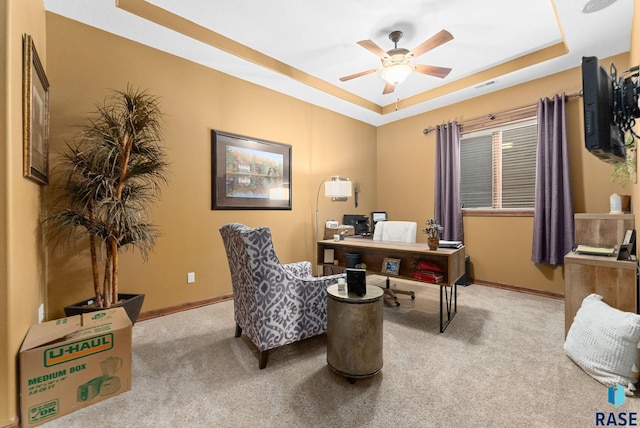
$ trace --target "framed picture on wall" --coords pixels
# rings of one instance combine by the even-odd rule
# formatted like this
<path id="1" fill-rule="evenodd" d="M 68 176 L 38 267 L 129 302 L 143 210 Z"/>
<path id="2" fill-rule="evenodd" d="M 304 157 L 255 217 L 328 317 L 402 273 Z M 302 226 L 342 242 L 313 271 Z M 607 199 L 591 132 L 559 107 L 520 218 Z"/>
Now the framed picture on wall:
<path id="1" fill-rule="evenodd" d="M 213 129 L 211 133 L 212 145 L 212 210 L 291 210 L 291 146 L 284 144 L 267 141 L 219 131 Z"/>
<path id="2" fill-rule="evenodd" d="M 41 184 L 48 184 L 49 166 L 48 152 L 49 140 L 49 84 L 35 47 L 30 35 L 24 34 L 23 40 L 23 175 Z"/>

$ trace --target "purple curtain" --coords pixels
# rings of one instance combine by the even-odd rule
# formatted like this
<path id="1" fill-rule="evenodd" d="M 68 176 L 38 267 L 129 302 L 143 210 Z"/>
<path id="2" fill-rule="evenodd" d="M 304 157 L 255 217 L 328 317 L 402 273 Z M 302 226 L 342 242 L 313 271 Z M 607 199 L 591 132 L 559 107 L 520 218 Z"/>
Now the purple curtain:
<path id="1" fill-rule="evenodd" d="M 561 266 L 564 262 L 564 255 L 570 251 L 574 242 L 574 217 L 570 181 L 569 157 L 566 134 L 565 113 L 565 94 L 554 96 L 553 100 L 546 98 L 539 101 L 537 110 L 538 124 L 537 168 L 536 177 L 534 227 L 532 259 L 535 263 L 544 263 Z"/>
<path id="2" fill-rule="evenodd" d="M 463 241 L 462 205 L 460 191 L 460 129 L 457 122 L 436 126 L 436 151 L 435 174 L 434 218 L 443 228 L 441 239 Z"/>

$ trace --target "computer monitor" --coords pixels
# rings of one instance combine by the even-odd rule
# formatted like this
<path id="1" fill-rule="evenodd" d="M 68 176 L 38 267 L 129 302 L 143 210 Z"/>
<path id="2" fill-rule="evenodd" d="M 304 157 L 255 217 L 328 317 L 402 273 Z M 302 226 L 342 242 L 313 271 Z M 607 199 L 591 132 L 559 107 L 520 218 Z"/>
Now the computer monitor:
<path id="1" fill-rule="evenodd" d="M 372 231 L 376 230 L 375 229 L 375 226 L 378 221 L 386 221 L 387 219 L 387 213 L 384 211 L 373 211 L 375 212 L 371 212 L 372 226 Z"/>
<path id="2" fill-rule="evenodd" d="M 379 221 L 386 221 L 387 219 L 387 213 L 384 211 L 375 211 L 371 213 L 371 217 L 372 221 L 374 224 Z"/>

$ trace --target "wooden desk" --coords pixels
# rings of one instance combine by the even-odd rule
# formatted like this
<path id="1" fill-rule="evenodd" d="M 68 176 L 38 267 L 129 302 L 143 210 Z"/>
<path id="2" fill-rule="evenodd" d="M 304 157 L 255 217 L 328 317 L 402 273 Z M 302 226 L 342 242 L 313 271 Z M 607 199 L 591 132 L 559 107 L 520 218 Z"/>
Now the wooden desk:
<path id="1" fill-rule="evenodd" d="M 368 273 L 385 275 L 381 272 L 384 258 L 394 258 L 400 260 L 400 268 L 397 277 L 425 283 L 413 277 L 414 270 L 418 262 L 424 260 L 434 264 L 441 269 L 444 277 L 442 282 L 434 285 L 440 286 L 440 333 L 444 331 L 457 312 L 457 282 L 465 272 L 465 248 L 451 249 L 440 248 L 434 251 L 429 250 L 426 243 L 417 243 L 413 244 L 377 241 L 363 238 L 346 238 L 342 241 L 326 240 L 317 242 L 317 262 L 318 266 L 335 268 L 346 269 L 346 253 L 360 253 L 360 262 L 366 264 Z M 336 263 L 325 263 L 324 254 L 326 249 L 333 250 L 333 257 Z M 446 308 L 447 320 L 444 320 L 444 312 Z"/>
<path id="2" fill-rule="evenodd" d="M 639 313 L 637 274 L 638 265 L 636 261 L 620 261 L 613 257 L 608 257 L 578 254 L 573 251 L 564 256 L 565 268 L 565 337 L 584 298 L 593 293 L 603 296 L 603 301 L 613 307 L 626 312 Z"/>
<path id="3" fill-rule="evenodd" d="M 565 279 L 565 336 L 568 331 L 584 298 L 593 293 L 603 296 L 603 301 L 613 307 L 626 312 L 638 313 L 640 309 L 638 302 L 638 261 L 619 260 L 615 257 L 608 257 L 580 254 L 570 252 L 564 256 L 565 267 L 564 271 Z M 575 242 L 580 244 L 617 246 L 622 242 L 626 229 L 634 229 L 635 219 L 634 214 L 605 214 L 575 213 Z"/>

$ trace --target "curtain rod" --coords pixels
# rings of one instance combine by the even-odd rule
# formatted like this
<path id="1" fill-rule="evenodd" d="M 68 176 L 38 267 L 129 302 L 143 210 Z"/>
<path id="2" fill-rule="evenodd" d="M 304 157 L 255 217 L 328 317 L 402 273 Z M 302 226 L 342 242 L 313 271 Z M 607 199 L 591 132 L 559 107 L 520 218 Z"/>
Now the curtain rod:
<path id="1" fill-rule="evenodd" d="M 529 104 L 531 105 L 522 106 L 503 111 L 496 113 L 490 113 L 485 116 L 481 116 L 466 120 L 460 124 L 461 126 L 473 124 L 478 122 L 482 122 L 487 120 L 494 120 L 497 116 L 501 116 L 507 114 L 513 114 L 528 110 L 533 108 L 537 106 L 537 104 Z M 582 97 L 584 92 L 581 89 L 581 91 L 566 95 L 565 96 L 565 100 L 573 98 Z M 427 135 L 437 129 L 433 124 L 432 126 L 423 129 L 423 134 Z"/>

